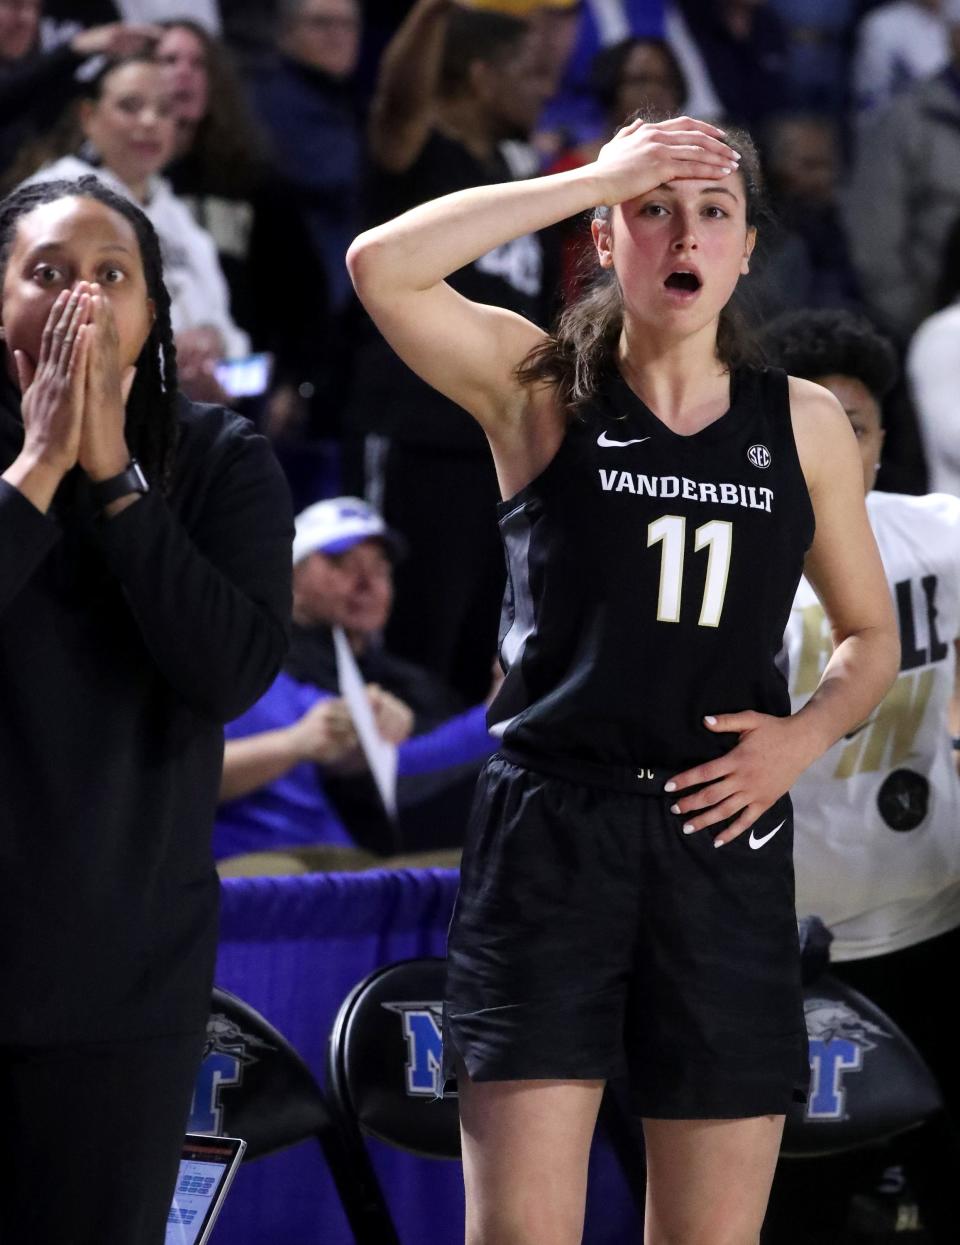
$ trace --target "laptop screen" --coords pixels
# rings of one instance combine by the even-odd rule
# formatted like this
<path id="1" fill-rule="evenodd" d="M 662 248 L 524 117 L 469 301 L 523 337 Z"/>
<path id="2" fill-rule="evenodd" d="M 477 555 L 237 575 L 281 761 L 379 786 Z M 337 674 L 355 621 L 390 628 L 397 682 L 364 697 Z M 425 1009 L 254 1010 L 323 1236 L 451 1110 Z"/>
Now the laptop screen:
<path id="1" fill-rule="evenodd" d="M 165 1245 L 200 1245 L 207 1240 L 237 1166 L 241 1159 L 246 1144 L 238 1139 L 188 1134 L 184 1141 L 175 1191 L 167 1222 Z"/>

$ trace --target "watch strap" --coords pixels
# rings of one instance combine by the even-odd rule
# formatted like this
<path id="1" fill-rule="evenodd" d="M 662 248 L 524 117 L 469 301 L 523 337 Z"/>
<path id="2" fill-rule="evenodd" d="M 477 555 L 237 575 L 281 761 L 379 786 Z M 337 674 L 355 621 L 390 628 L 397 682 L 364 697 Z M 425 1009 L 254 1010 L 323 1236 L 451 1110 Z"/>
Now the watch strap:
<path id="1" fill-rule="evenodd" d="M 123 472 L 102 481 L 92 483 L 90 487 L 91 496 L 98 510 L 105 508 L 118 499 L 131 494 L 146 494 L 149 490 L 149 484 L 138 461 L 133 458 Z"/>

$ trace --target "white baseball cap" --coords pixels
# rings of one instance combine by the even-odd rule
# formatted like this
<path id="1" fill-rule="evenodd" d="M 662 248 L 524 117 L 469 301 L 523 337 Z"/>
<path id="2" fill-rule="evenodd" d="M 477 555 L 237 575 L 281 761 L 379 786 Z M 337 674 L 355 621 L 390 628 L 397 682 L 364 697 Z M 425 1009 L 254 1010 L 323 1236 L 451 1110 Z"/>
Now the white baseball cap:
<path id="1" fill-rule="evenodd" d="M 394 559 L 401 557 L 405 551 L 405 543 L 399 535 L 387 527 L 382 517 L 364 499 L 347 496 L 320 501 L 304 509 L 295 517 L 295 533 L 292 550 L 294 566 L 314 551 L 335 555 L 345 552 L 353 546 L 368 539 L 381 539 Z"/>

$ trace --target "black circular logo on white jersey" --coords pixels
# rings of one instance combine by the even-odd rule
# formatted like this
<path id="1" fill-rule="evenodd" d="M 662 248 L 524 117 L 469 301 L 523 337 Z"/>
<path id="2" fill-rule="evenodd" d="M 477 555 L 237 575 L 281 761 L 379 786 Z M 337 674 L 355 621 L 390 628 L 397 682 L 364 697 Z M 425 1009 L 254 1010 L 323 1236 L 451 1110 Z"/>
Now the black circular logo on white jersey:
<path id="1" fill-rule="evenodd" d="M 881 786 L 877 798 L 877 805 L 882 818 L 892 831 L 904 832 L 914 830 L 926 818 L 929 802 L 929 783 L 925 776 L 906 769 L 899 769 L 890 773 Z"/>
<path id="2" fill-rule="evenodd" d="M 754 466 L 760 468 L 768 468 L 771 464 L 772 460 L 772 456 L 767 447 L 761 444 L 755 444 L 748 448 L 747 455 L 748 461 Z"/>

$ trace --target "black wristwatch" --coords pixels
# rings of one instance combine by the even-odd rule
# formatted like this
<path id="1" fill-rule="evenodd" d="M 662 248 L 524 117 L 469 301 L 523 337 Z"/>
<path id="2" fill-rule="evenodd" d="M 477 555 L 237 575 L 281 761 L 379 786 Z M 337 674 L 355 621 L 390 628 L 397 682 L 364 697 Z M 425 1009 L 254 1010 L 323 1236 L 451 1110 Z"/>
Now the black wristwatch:
<path id="1" fill-rule="evenodd" d="M 103 481 L 90 483 L 90 494 L 97 508 L 104 509 L 116 500 L 131 494 L 145 494 L 149 492 L 149 483 L 136 459 L 132 458 L 124 471 Z"/>

